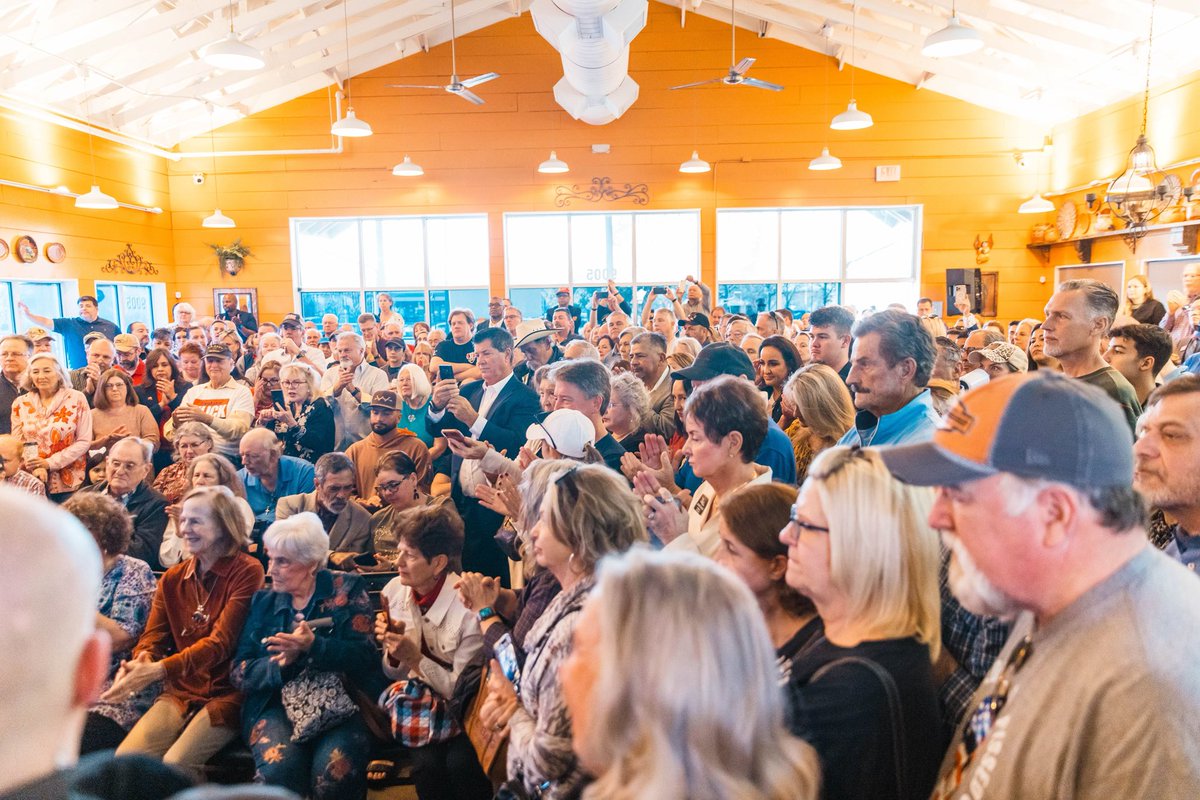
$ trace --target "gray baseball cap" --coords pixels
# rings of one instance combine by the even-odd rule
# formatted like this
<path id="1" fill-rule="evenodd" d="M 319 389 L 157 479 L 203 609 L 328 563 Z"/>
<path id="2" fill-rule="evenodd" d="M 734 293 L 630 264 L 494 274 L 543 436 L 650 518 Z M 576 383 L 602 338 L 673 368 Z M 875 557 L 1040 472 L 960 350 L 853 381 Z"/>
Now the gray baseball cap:
<path id="1" fill-rule="evenodd" d="M 1120 405 L 1099 388 L 1055 372 L 1041 371 L 1003 376 L 961 395 L 929 442 L 878 448 L 881 456 L 894 477 L 914 485 L 955 485 L 1005 472 L 1022 477 L 1059 481 L 1084 489 L 1129 486 L 1132 482 L 1134 464 L 1131 433 Z"/>

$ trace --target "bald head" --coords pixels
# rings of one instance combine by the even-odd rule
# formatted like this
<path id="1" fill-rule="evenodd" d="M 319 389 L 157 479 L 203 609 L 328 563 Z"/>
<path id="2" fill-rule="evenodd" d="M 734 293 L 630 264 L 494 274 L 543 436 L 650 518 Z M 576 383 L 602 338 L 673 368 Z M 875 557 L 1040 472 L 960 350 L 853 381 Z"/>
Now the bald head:
<path id="1" fill-rule="evenodd" d="M 74 762 L 77 757 L 79 737 L 87 706 L 95 699 L 108 670 L 109 639 L 95 629 L 96 605 L 102 569 L 100 553 L 92 536 L 73 516 L 45 500 L 0 485 L 0 518 L 22 521 L 20 525 L 9 525 L 4 534 L 4 558 L 0 559 L 0 602 L 6 610 L 0 617 L 0 725 L 11 734 L 0 738 L 0 794 Z"/>

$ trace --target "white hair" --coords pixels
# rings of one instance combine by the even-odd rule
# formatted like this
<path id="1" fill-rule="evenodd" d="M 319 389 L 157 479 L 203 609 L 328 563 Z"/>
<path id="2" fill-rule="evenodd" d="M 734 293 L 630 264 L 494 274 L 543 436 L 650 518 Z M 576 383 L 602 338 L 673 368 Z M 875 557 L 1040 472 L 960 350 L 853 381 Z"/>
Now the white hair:
<path id="1" fill-rule="evenodd" d="M 109 448 L 108 455 L 111 456 L 113 450 L 118 444 L 127 443 L 137 446 L 143 456 L 144 463 L 150 464 L 153 458 L 154 448 L 150 441 L 134 436 L 125 436 L 114 443 Z"/>
<path id="2" fill-rule="evenodd" d="M 282 556 L 302 564 L 318 564 L 323 566 L 327 560 L 329 548 L 329 537 L 316 513 L 303 512 L 281 520 L 277 520 L 269 526 L 263 536 L 264 545 L 271 556 Z"/>
<path id="3" fill-rule="evenodd" d="M 697 358 L 702 347 L 699 341 L 693 337 L 682 335 L 677 335 L 672 348 L 672 353 L 678 353 L 685 352 L 691 355 L 693 359 Z"/>
<path id="4" fill-rule="evenodd" d="M 413 406 L 419 407 L 425 404 L 432 392 L 432 387 L 427 374 L 423 369 L 414 363 L 409 362 L 401 366 L 398 375 L 408 375 L 412 383 L 413 391 Z"/>
<path id="5" fill-rule="evenodd" d="M 570 360 L 589 359 L 597 361 L 602 360 L 598 350 L 593 344 L 584 340 L 572 340 L 563 348 L 563 355 L 565 360 Z"/>
<path id="6" fill-rule="evenodd" d="M 624 372 L 611 376 L 611 387 L 612 399 L 617 399 L 628 408 L 633 419 L 635 430 L 645 425 L 652 413 L 650 397 L 644 383 L 631 372 Z"/>
<path id="7" fill-rule="evenodd" d="M 194 308 L 190 303 L 184 302 L 180 302 L 175 305 L 173 311 L 175 320 L 178 320 L 178 315 L 180 311 L 188 312 L 192 314 L 194 319 L 196 312 Z"/>
<path id="8" fill-rule="evenodd" d="M 350 331 L 344 331 L 337 335 L 336 339 L 339 344 L 344 340 L 351 337 L 357 345 L 359 349 L 365 349 L 365 341 L 361 335 L 356 332 Z"/>

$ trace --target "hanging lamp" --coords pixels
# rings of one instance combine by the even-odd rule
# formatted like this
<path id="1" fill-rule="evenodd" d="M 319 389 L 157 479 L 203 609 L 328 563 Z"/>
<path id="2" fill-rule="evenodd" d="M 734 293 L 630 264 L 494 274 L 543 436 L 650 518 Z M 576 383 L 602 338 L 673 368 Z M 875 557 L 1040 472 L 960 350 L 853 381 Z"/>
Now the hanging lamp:
<path id="1" fill-rule="evenodd" d="M 831 155 L 827 146 L 822 149 L 821 154 L 809 162 L 808 169 L 815 171 L 822 171 L 835 170 L 841 168 L 842 164 L 841 160 L 836 157 Z"/>
<path id="2" fill-rule="evenodd" d="M 1128 154 L 1126 170 L 1108 185 L 1105 199 L 1115 216 L 1122 220 L 1128 228 L 1134 229 L 1143 227 L 1158 216 L 1175 201 L 1176 196 L 1171 193 L 1166 183 L 1166 175 L 1157 168 L 1155 155 L 1146 135 L 1151 73 L 1151 64 L 1156 3 L 1152 2 L 1147 48 L 1147 60 L 1141 126 L 1135 145 Z"/>
<path id="3" fill-rule="evenodd" d="M 347 110 L 344 117 L 336 121 L 331 127 L 331 134 L 339 137 L 360 138 L 371 136 L 373 132 L 371 126 L 366 122 L 357 118 L 353 108 L 349 89 L 350 77 L 350 55 L 348 29 L 348 0 L 343 0 L 344 26 L 344 36 L 346 56 L 346 67 L 344 81 L 344 85 L 346 92 Z"/>
<path id="4" fill-rule="evenodd" d="M 410 157 L 406 154 L 401 162 L 393 167 L 392 172 L 393 176 L 411 177 L 422 176 L 424 172 L 423 168 L 418 164 L 412 162 Z"/>
<path id="5" fill-rule="evenodd" d="M 234 12 L 232 0 L 228 3 L 229 31 L 225 38 L 209 45 L 202 50 L 202 59 L 216 68 L 233 71 L 250 71 L 262 69 L 266 63 L 259 51 L 240 40 L 234 30 L 233 24 Z"/>
<path id="6" fill-rule="evenodd" d="M 215 208 L 214 213 L 202 220 L 202 228 L 232 228 L 236 226 L 234 220 L 223 214 L 220 208 L 218 178 L 215 157 L 215 134 L 213 126 L 213 114 L 211 104 L 209 108 L 210 124 L 210 151 L 212 162 L 212 168 Z"/>
<path id="7" fill-rule="evenodd" d="M 981 49 L 985 43 L 977 30 L 963 26 L 956 12 L 956 2 L 952 2 L 952 12 L 945 27 L 928 35 L 925 40 L 921 52 L 925 56 L 935 58 L 944 58 L 965 55 Z"/>
<path id="8" fill-rule="evenodd" d="M 118 208 L 118 203 L 115 198 L 102 192 L 99 188 L 96 176 L 93 135 L 89 132 L 88 136 L 92 183 L 91 188 L 87 193 L 77 196 L 74 204 L 76 208 L 91 210 L 109 210 Z M 86 86 L 87 72 L 84 73 L 85 93 L 84 99 L 86 121 L 90 129 L 92 124 L 90 118 L 90 102 L 89 97 L 86 93 Z"/>
<path id="9" fill-rule="evenodd" d="M 835 116 L 830 124 L 830 128 L 836 130 L 856 130 L 868 128 L 873 125 L 873 119 L 869 114 L 858 109 L 855 97 L 855 83 L 856 69 L 853 61 L 856 51 L 856 28 L 857 2 L 853 2 L 852 7 L 852 39 L 850 57 L 851 83 L 851 97 L 846 110 Z"/>
<path id="10" fill-rule="evenodd" d="M 1033 214 L 1053 212 L 1056 208 L 1054 204 L 1049 200 L 1045 198 L 1038 192 L 1031 198 L 1022 203 L 1018 209 L 1018 213 L 1025 214 Z"/>
<path id="11" fill-rule="evenodd" d="M 557 158 L 556 151 L 552 150 L 548 159 L 540 163 L 537 169 L 538 172 L 544 174 L 559 174 L 568 172 L 569 168 L 566 162 Z"/>
<path id="12" fill-rule="evenodd" d="M 698 151 L 694 150 L 689 159 L 681 163 L 679 168 L 679 172 L 687 174 L 696 174 L 705 173 L 711 171 L 711 167 L 709 162 L 705 161 L 698 156 Z"/>

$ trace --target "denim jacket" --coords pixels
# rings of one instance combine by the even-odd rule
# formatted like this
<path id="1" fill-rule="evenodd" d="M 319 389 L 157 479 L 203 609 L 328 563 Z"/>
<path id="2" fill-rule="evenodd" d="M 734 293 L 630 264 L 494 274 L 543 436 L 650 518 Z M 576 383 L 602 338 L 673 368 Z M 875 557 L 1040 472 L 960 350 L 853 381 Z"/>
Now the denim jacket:
<path id="1" fill-rule="evenodd" d="M 291 632 L 296 611 L 292 606 L 292 595 L 269 589 L 260 590 L 254 596 L 233 663 L 231 681 L 245 693 L 242 721 L 253 722 L 273 702 L 277 702 L 282 685 L 298 675 L 308 665 L 320 670 L 343 673 L 355 681 L 368 674 L 376 667 L 377 655 L 370 637 L 373 626 L 372 608 L 363 577 L 347 573 L 336 573 L 323 569 L 317 573 L 312 607 L 306 616 L 308 620 L 332 617 L 334 627 L 315 630 L 316 638 L 310 651 L 293 664 L 283 668 L 272 662 L 263 639 L 281 632 Z"/>

